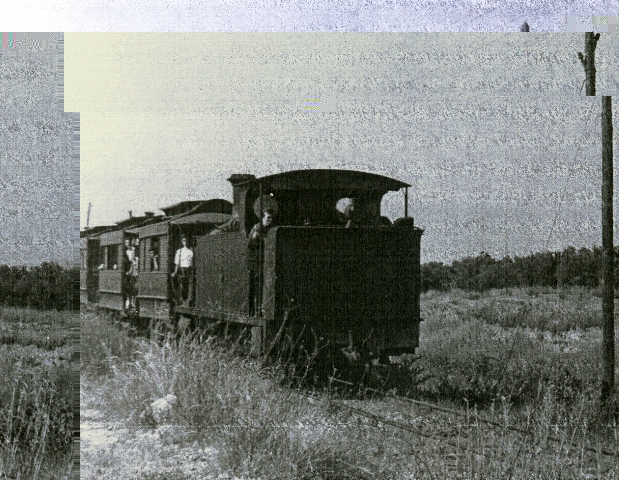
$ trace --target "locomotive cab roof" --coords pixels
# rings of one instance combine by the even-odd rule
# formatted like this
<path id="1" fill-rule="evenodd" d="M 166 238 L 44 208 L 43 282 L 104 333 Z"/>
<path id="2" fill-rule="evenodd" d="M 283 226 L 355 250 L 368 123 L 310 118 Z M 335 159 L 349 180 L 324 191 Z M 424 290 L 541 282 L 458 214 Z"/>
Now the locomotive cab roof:
<path id="1" fill-rule="evenodd" d="M 384 191 L 396 191 L 404 187 L 410 187 L 410 185 L 395 179 L 376 174 L 350 170 L 330 169 L 309 169 L 307 170 L 298 170 L 280 173 L 258 178 L 252 178 L 241 183 L 246 186 L 262 184 L 263 189 L 270 190 L 338 190 L 346 192 Z"/>
<path id="2" fill-rule="evenodd" d="M 364 212 L 364 223 L 375 225 L 380 222 L 380 206 L 382 198 L 388 191 L 396 191 L 410 185 L 395 179 L 376 174 L 347 170 L 324 169 L 290 171 L 258 178 L 250 175 L 233 175 L 229 179 L 234 189 L 234 210 L 246 232 L 257 222 L 261 212 L 266 208 L 273 208 L 276 212 L 276 225 L 297 225 L 342 226 L 342 214 L 336 210 L 337 203 L 344 199 L 355 199 L 355 208 Z"/>

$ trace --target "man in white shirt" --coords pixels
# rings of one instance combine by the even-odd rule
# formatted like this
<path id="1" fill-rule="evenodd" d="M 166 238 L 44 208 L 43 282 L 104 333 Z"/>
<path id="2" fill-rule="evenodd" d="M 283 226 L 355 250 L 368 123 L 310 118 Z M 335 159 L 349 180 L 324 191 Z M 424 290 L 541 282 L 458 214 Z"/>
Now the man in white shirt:
<path id="1" fill-rule="evenodd" d="M 181 238 L 182 247 L 176 251 L 175 258 L 175 269 L 171 276 L 179 275 L 180 290 L 179 294 L 179 303 L 182 302 L 182 306 L 189 306 L 190 295 L 189 292 L 189 283 L 191 275 L 191 269 L 193 265 L 193 251 L 187 247 L 187 238 L 184 234 Z"/>

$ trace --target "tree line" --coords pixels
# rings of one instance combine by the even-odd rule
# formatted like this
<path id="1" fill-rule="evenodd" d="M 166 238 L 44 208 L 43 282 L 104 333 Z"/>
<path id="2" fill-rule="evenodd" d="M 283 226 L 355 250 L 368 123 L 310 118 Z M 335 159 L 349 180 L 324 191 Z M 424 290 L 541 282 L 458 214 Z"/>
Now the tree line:
<path id="1" fill-rule="evenodd" d="M 73 278 L 72 271 L 54 262 L 45 262 L 37 266 L 18 266 L 0 265 L 0 306 L 27 307 L 47 310 L 51 309 L 62 310 L 70 308 L 73 294 Z"/>
<path id="2" fill-rule="evenodd" d="M 499 260 L 484 251 L 476 256 L 453 261 L 451 265 L 445 265 L 440 262 L 429 262 L 421 266 L 421 285 L 422 293 L 431 290 L 447 290 L 453 288 L 482 292 L 487 290 L 514 287 L 534 287 L 538 286 L 549 287 L 578 286 L 596 288 L 602 285 L 602 247 L 579 248 L 569 247 L 559 252 L 542 252 L 520 257 L 505 257 Z M 615 247 L 615 271 L 619 266 L 619 247 Z M 619 288 L 619 276 L 615 276 L 615 287 Z"/>

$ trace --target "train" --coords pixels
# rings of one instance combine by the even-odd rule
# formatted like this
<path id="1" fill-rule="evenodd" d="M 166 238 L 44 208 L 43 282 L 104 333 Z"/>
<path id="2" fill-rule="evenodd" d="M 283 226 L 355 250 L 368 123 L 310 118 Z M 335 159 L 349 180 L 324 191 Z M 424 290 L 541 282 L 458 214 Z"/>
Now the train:
<path id="1" fill-rule="evenodd" d="M 420 251 L 423 231 L 407 213 L 408 184 L 385 176 L 353 170 L 308 169 L 283 172 L 259 178 L 250 174 L 233 174 L 228 179 L 232 189 L 232 202 L 222 199 L 183 201 L 161 209 L 160 215 L 150 212 L 125 219 L 114 224 L 87 228 L 80 232 L 80 299 L 82 303 L 123 313 L 127 304 L 126 277 L 122 264 L 126 242 L 137 241 L 137 279 L 136 312 L 138 318 L 147 321 L 189 319 L 193 325 L 223 324 L 249 331 L 251 355 L 266 355 L 284 338 L 320 342 L 327 358 L 343 357 L 350 361 L 389 363 L 391 357 L 414 353 L 419 342 L 420 306 Z M 274 225 L 267 230 L 260 245 L 259 272 L 250 272 L 248 265 L 248 236 L 267 210 L 274 216 Z M 193 255 L 187 300 L 181 301 L 174 257 L 184 235 Z M 385 193 L 404 191 L 404 216 L 392 222 L 381 214 L 381 203 Z M 252 274 L 260 279 L 252 288 Z"/>

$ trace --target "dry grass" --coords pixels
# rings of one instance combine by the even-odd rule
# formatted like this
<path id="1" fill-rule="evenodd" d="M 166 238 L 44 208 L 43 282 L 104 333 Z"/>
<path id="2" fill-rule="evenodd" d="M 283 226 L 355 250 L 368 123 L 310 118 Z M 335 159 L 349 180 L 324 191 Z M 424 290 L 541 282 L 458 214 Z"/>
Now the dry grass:
<path id="1" fill-rule="evenodd" d="M 585 443 L 617 448 L 619 430 L 616 425 L 600 425 L 596 398 L 599 330 L 587 327 L 557 334 L 520 326 L 504 327 L 498 321 L 485 321 L 475 313 L 485 301 L 500 309 L 500 294 L 471 298 L 462 293 L 437 295 L 432 293 L 423 297 L 424 318 L 420 354 L 426 380 L 418 389 L 439 398 L 450 397 L 448 405 L 464 413 L 464 417 L 450 418 L 419 408 L 407 410 L 408 420 L 433 438 L 402 432 L 342 410 L 309 402 L 283 386 L 278 368 L 267 374 L 258 364 L 232 354 L 213 338 L 165 337 L 157 342 L 131 338 L 111 325 L 110 319 L 91 312 L 82 315 L 84 369 L 91 394 L 88 405 L 125 424 L 138 425 L 143 437 L 151 430 L 162 438 L 144 448 L 149 463 L 136 478 L 221 478 L 285 479 L 512 478 L 615 478 L 619 471 L 603 456 L 595 456 L 581 447 Z M 109 449 L 81 453 L 92 465 L 93 478 L 122 463 L 128 449 Z M 151 402 L 172 393 L 178 399 L 167 421 L 156 423 L 148 407 Z M 519 425 L 531 433 L 526 435 L 477 423 L 468 413 L 481 413 L 505 425 Z M 193 463 L 180 453 L 209 450 L 209 462 Z M 535 305 L 552 305 L 536 315 L 556 315 L 559 309 L 552 301 L 543 298 Z M 367 401 L 385 415 L 396 415 L 394 407 Z M 571 312 L 570 302 L 589 302 L 567 292 L 565 310 Z M 139 458 L 124 461 L 134 467 Z M 171 467 L 172 458 L 182 466 Z M 519 300 L 525 303 L 532 299 L 526 296 Z M 529 293 L 511 292 L 513 297 Z"/>
<path id="2" fill-rule="evenodd" d="M 0 310 L 0 326 L 3 332 L 11 331 L 12 341 L 0 345 L 0 478 L 58 479 L 63 478 L 72 452 L 72 399 L 73 389 L 71 360 L 72 348 L 69 344 L 71 313 L 21 311 L 12 308 Z M 46 336 L 42 339 L 38 338 L 41 334 Z"/>
<path id="3" fill-rule="evenodd" d="M 577 288 L 563 291 L 532 289 L 490 292 L 482 296 L 459 291 L 438 294 L 431 292 L 422 299 L 424 322 L 422 326 L 419 352 L 421 359 L 416 366 L 425 380 L 416 388 L 436 398 L 446 398 L 460 405 L 478 406 L 492 413 L 507 409 L 510 422 L 547 431 L 566 439 L 585 439 L 595 444 L 609 442 L 612 448 L 617 448 L 619 437 L 616 421 L 607 415 L 599 401 L 602 365 L 600 328 L 592 326 L 591 317 L 598 314 L 601 301 L 590 292 Z M 532 319 L 514 322 L 519 305 L 532 310 Z M 541 327 L 531 328 L 532 324 L 552 327 L 548 330 Z M 505 318 L 513 318 L 506 326 L 501 326 Z"/>

